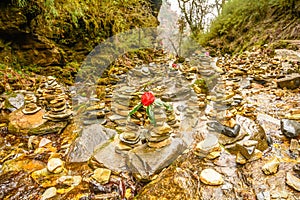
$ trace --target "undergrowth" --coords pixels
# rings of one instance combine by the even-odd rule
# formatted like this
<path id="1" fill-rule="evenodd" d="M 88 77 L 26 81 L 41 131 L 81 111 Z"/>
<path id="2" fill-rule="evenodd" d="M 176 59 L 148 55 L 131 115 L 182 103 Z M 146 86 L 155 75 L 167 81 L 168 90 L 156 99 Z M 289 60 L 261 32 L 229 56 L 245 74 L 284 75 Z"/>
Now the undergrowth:
<path id="1" fill-rule="evenodd" d="M 196 38 L 203 45 L 219 50 L 223 53 L 237 53 L 242 51 L 276 42 L 280 42 L 280 40 L 296 39 L 300 39 L 299 33 L 300 29 L 300 2 L 296 0 L 233 0 L 226 3 L 220 15 L 213 21 L 209 30 L 207 33 L 203 33 Z"/>

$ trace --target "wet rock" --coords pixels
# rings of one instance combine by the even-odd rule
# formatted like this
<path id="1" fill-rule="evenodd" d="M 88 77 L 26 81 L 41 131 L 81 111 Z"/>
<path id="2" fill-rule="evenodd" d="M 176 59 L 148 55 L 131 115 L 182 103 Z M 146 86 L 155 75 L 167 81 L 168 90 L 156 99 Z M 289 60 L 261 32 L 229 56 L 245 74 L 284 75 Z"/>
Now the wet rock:
<path id="1" fill-rule="evenodd" d="M 281 130 L 283 134 L 287 137 L 291 138 L 298 137 L 300 134 L 300 123 L 296 121 L 287 119 L 282 119 L 281 122 Z"/>
<path id="2" fill-rule="evenodd" d="M 68 123 L 68 122 L 65 121 L 55 122 L 48 121 L 42 117 L 45 113 L 45 110 L 41 110 L 33 114 L 29 115 L 24 114 L 20 109 L 13 112 L 9 115 L 9 123 L 8 128 L 10 133 L 16 134 L 18 135 L 22 134 L 27 135 L 39 135 L 51 133 L 58 133 L 65 128 Z"/>
<path id="3" fill-rule="evenodd" d="M 54 173 L 59 173 L 63 171 L 64 169 L 64 162 L 59 158 L 52 158 L 48 160 L 47 167 L 48 171 Z"/>
<path id="4" fill-rule="evenodd" d="M 220 123 L 216 121 L 212 121 L 214 122 L 208 122 L 208 126 L 216 131 L 225 135 L 229 137 L 236 137 L 239 133 L 240 129 L 240 125 L 239 124 L 235 124 L 233 128 L 228 127 L 223 125 Z"/>
<path id="5" fill-rule="evenodd" d="M 279 87 L 283 89 L 284 88 L 291 89 L 295 89 L 299 87 L 300 85 L 300 75 L 298 74 L 292 74 L 287 77 L 280 79 L 277 80 L 277 83 L 278 87 Z"/>
<path id="6" fill-rule="evenodd" d="M 57 180 L 62 176 L 63 176 L 67 175 L 67 171 L 65 169 L 60 173 L 51 173 L 47 168 L 43 168 L 43 169 L 32 172 L 31 175 L 32 179 L 40 186 L 44 188 L 52 187 L 57 185 Z"/>
<path id="7" fill-rule="evenodd" d="M 51 198 L 57 195 L 57 189 L 55 187 L 51 187 L 47 189 L 46 189 L 44 193 L 42 194 L 41 199 L 42 200 L 50 199 Z"/>
<path id="8" fill-rule="evenodd" d="M 134 149 L 128 152 L 128 156 L 126 160 L 127 165 L 130 171 L 140 179 L 144 179 L 149 180 L 153 175 L 169 165 L 184 151 L 186 147 L 182 140 L 178 138 L 171 138 L 171 144 L 167 146 L 158 149 L 154 148 L 150 148 L 145 144 Z"/>
<path id="9" fill-rule="evenodd" d="M 287 172 L 286 177 L 286 183 L 294 189 L 300 192 L 300 179 L 295 176 L 290 172 Z"/>
<path id="10" fill-rule="evenodd" d="M 269 161 L 262 167 L 262 171 L 265 173 L 263 174 L 270 175 L 277 173 L 280 162 L 278 158 L 276 156 L 275 158 Z"/>
<path id="11" fill-rule="evenodd" d="M 262 158 L 263 154 L 260 150 L 256 149 L 255 148 L 254 152 L 250 158 L 251 159 L 247 159 L 239 152 L 237 153 L 236 158 L 236 162 L 240 164 L 244 164 L 258 160 Z"/>
<path id="12" fill-rule="evenodd" d="M 93 178 L 97 181 L 102 184 L 105 184 L 109 182 L 111 174 L 111 170 L 104 168 L 97 168 L 94 172 L 92 176 L 92 178 Z"/>
<path id="13" fill-rule="evenodd" d="M 205 184 L 214 186 L 221 185 L 225 182 L 224 181 L 221 174 L 217 172 L 213 169 L 207 168 L 209 169 L 206 169 L 202 170 L 200 174 L 200 178 L 201 182 L 205 183 Z"/>
<path id="14" fill-rule="evenodd" d="M 93 156 L 97 162 L 101 163 L 104 167 L 108 168 L 113 171 L 116 172 L 128 171 L 125 160 L 125 155 L 121 153 L 117 149 L 119 148 L 120 142 L 118 135 L 116 135 L 113 141 L 107 141 L 107 142 L 102 144 L 102 145 L 97 146 L 93 154 Z"/>
<path id="15" fill-rule="evenodd" d="M 57 181 L 57 183 L 69 186 L 71 187 L 72 186 L 76 186 L 80 184 L 82 180 L 82 177 L 80 176 L 61 176 Z"/>
<path id="16" fill-rule="evenodd" d="M 254 140 L 246 140 L 248 141 L 239 142 L 236 144 L 236 148 L 235 151 L 240 152 L 246 159 L 250 159 L 254 153 L 256 147 L 258 142 Z"/>
<path id="17" fill-rule="evenodd" d="M 46 138 L 42 138 L 39 143 L 38 147 L 40 148 L 43 147 L 52 142 L 52 141 Z"/>
<path id="18" fill-rule="evenodd" d="M 220 156 L 221 150 L 221 148 L 218 142 L 218 140 L 216 136 L 214 135 L 208 135 L 205 139 L 197 144 L 195 149 L 193 153 L 201 157 L 205 157 L 209 159 L 213 159 L 219 156 Z"/>
<path id="19" fill-rule="evenodd" d="M 26 159 L 22 158 L 24 159 L 17 159 L 9 160 L 5 161 L 2 165 L 1 170 L 3 174 L 7 173 L 11 171 L 25 171 L 29 173 L 30 173 L 34 171 L 42 169 L 45 167 L 45 163 L 41 161 L 37 160 Z"/>
<path id="20" fill-rule="evenodd" d="M 84 162 L 88 160 L 92 155 L 94 152 L 96 148 L 101 146 L 110 139 L 114 137 L 117 133 L 115 130 L 109 129 L 97 124 L 93 124 L 88 126 L 83 129 L 81 134 L 75 141 L 68 156 L 68 161 L 71 162 Z"/>
<path id="21" fill-rule="evenodd" d="M 247 134 L 247 136 L 242 140 L 254 140 L 258 142 L 256 148 L 261 151 L 263 151 L 267 149 L 268 147 L 267 137 L 265 132 L 264 130 L 259 124 L 252 120 L 248 118 L 238 115 L 237 116 L 237 123 L 241 125 L 241 131 Z"/>

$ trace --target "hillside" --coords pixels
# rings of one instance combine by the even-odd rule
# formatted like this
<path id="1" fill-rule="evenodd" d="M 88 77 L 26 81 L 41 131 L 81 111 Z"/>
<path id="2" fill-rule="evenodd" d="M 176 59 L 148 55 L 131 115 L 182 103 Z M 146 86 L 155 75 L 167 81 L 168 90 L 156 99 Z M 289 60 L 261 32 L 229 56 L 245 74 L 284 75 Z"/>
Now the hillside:
<path id="1" fill-rule="evenodd" d="M 300 1 L 292 0 L 287 1 L 281 0 L 251 0 L 233 0 L 225 4 L 221 14 L 214 20 L 208 33 L 202 35 L 198 38 L 201 43 L 213 52 L 219 51 L 222 53 L 237 53 L 257 47 L 267 46 L 271 50 L 275 48 L 288 48 L 296 50 L 299 48 L 294 43 L 286 40 L 300 40 Z"/>

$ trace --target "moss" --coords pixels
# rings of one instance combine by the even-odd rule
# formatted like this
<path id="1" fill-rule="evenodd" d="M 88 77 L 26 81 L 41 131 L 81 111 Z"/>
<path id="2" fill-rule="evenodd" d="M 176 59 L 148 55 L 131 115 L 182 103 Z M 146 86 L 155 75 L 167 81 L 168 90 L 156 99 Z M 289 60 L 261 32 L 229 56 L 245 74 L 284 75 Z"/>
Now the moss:
<path id="1" fill-rule="evenodd" d="M 218 49 L 223 53 L 237 53 L 246 50 L 250 50 L 254 47 L 261 47 L 266 44 L 273 43 L 282 40 L 291 40 L 300 39 L 298 34 L 300 26 L 300 20 L 295 7 L 291 6 L 297 2 L 294 0 L 289 1 L 277 0 L 268 1 L 262 0 L 254 0 L 250 1 L 242 0 L 233 0 L 226 3 L 221 14 L 215 19 L 211 25 L 209 32 L 201 35 L 196 39 L 203 45 Z M 273 47 L 281 45 L 277 44 Z M 292 48 L 296 49 L 295 46 Z"/>

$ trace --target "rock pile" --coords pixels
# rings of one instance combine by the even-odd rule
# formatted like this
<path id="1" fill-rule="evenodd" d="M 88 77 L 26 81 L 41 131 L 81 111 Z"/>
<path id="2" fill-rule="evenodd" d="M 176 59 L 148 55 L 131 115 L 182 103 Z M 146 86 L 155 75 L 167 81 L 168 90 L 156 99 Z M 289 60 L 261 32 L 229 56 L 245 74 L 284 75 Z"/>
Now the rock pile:
<path id="1" fill-rule="evenodd" d="M 57 83 L 56 79 L 53 77 L 49 76 L 45 82 L 41 84 L 38 90 L 37 89 L 37 94 L 39 102 L 46 107 L 47 113 L 42 117 L 48 120 L 55 121 L 61 121 L 68 120 L 72 114 L 71 108 L 67 101 L 67 96 L 63 89 L 61 85 Z"/>
<path id="2" fill-rule="evenodd" d="M 22 109 L 22 112 L 25 114 L 33 114 L 39 111 L 40 109 L 41 111 L 41 107 L 37 105 L 37 98 L 33 92 L 27 92 L 29 93 L 25 94 L 24 101 L 25 99 L 24 105 L 25 103 L 25 108 Z"/>

